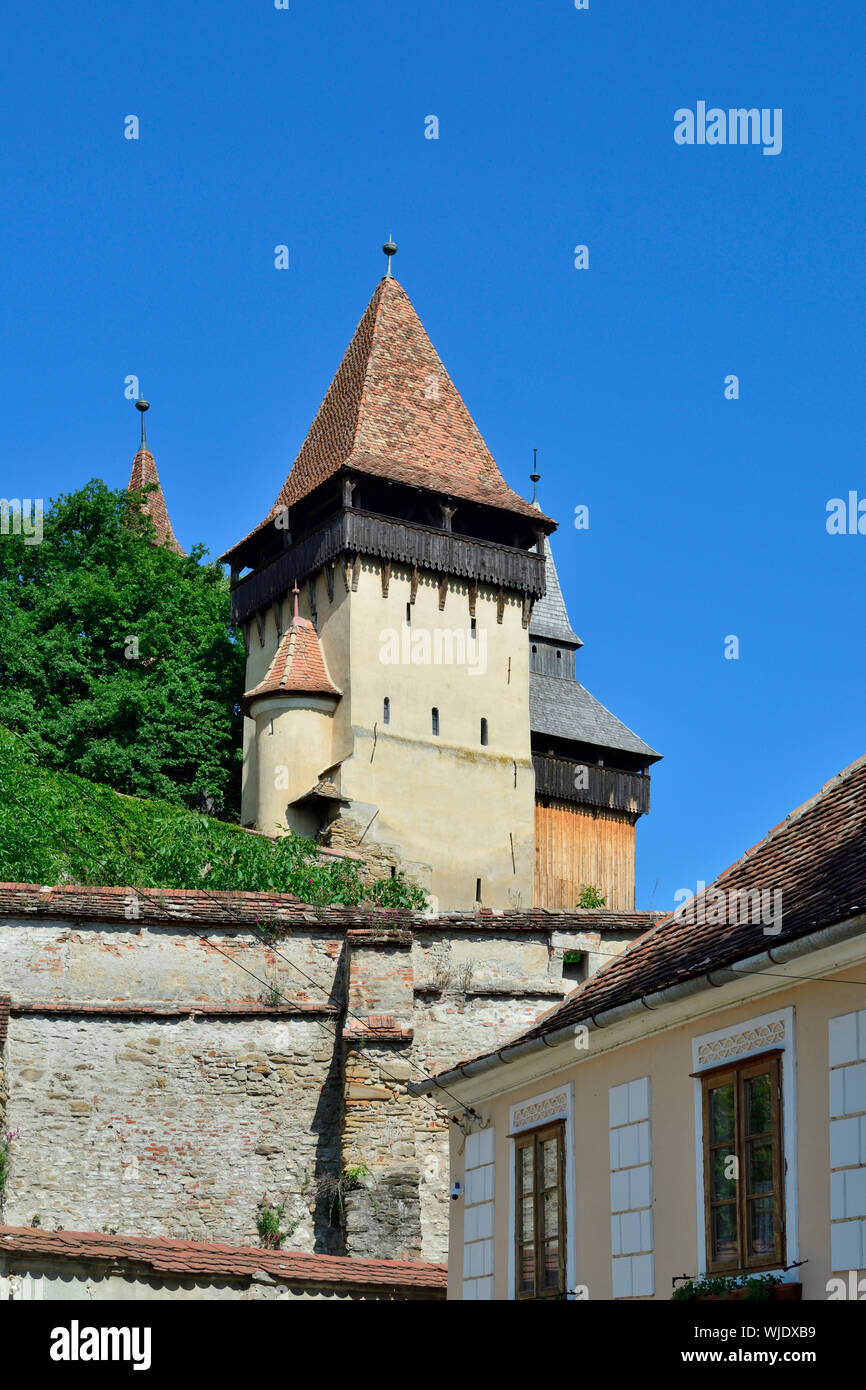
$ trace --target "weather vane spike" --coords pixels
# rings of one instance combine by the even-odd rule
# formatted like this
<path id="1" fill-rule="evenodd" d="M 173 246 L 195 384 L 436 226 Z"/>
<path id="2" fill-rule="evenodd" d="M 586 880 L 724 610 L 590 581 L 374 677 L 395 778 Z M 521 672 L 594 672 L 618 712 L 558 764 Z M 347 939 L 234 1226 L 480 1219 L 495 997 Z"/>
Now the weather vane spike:
<path id="1" fill-rule="evenodd" d="M 149 403 L 145 399 L 141 398 L 135 402 L 136 407 L 141 413 L 141 449 L 146 449 L 147 447 L 145 428 L 145 413 L 149 408 Z"/>
<path id="2" fill-rule="evenodd" d="M 391 278 L 391 258 L 396 254 L 398 249 L 393 240 L 392 233 L 389 232 L 389 240 L 383 245 L 382 249 L 387 258 L 386 278 Z"/>
<path id="3" fill-rule="evenodd" d="M 537 484 L 540 479 L 540 475 L 537 470 L 537 448 L 533 448 L 533 471 L 530 476 L 533 486 L 533 492 L 532 503 L 537 505 Z"/>

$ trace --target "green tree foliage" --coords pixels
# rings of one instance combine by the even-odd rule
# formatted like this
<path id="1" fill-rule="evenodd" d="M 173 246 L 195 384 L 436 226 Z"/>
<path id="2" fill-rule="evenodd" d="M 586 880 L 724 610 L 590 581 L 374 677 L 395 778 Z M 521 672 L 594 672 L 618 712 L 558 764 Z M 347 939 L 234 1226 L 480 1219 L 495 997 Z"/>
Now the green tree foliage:
<path id="1" fill-rule="evenodd" d="M 356 905 L 367 902 L 386 908 L 426 908 L 426 895 L 399 875 L 364 886 L 357 860 L 323 858 L 314 842 L 289 834 L 273 839 L 164 802 L 127 796 L 67 773 L 49 771 L 40 765 L 20 736 L 0 727 L 0 880 L 54 885 L 63 883 L 123 886 L 140 890 L 164 888 L 199 888 L 211 891 L 290 892 L 307 903 Z"/>
<path id="2" fill-rule="evenodd" d="M 66 769 L 133 795 L 153 795 L 178 805 L 206 804 L 227 817 L 239 810 L 241 717 L 237 702 L 244 680 L 243 646 L 230 627 L 228 584 L 221 566 L 205 563 L 202 545 L 185 558 L 154 542 L 153 524 L 139 509 L 144 494 L 113 490 L 94 479 L 82 488 L 53 501 L 45 515 L 42 544 L 26 545 L 22 536 L 0 537 L 0 723 L 21 731 L 49 767 Z"/>
<path id="3" fill-rule="evenodd" d="M 578 907 L 587 909 L 604 907 L 606 902 L 605 896 L 601 894 L 598 889 L 591 885 L 582 887 L 578 900 Z"/>

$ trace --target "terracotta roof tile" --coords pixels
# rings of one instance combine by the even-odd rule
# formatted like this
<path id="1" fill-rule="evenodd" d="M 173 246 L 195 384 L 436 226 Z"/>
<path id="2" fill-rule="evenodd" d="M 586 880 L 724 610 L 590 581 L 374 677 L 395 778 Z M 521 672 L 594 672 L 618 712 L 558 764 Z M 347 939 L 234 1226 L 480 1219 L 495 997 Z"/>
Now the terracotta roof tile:
<path id="1" fill-rule="evenodd" d="M 133 461 L 128 490 L 139 490 L 151 484 L 155 484 L 155 490 L 147 494 L 142 506 L 142 511 L 149 516 L 155 527 L 157 542 L 167 546 L 181 556 L 186 554 L 174 535 L 163 491 L 153 455 L 148 448 L 140 448 Z"/>
<path id="2" fill-rule="evenodd" d="M 247 715 L 254 700 L 268 696 L 301 693 L 333 695 L 339 698 L 342 694 L 330 679 L 317 634 L 313 624 L 296 613 L 289 627 L 281 639 L 264 679 L 244 695 L 242 706 Z"/>
<path id="3" fill-rule="evenodd" d="M 130 1237 L 92 1232 L 48 1231 L 26 1227 L 0 1226 L 0 1252 L 48 1259 L 65 1258 L 143 1267 L 155 1273 L 181 1274 L 186 1277 L 203 1277 L 247 1279 L 262 1269 L 279 1283 L 374 1289 L 406 1288 L 443 1297 L 447 1284 L 447 1265 L 416 1261 L 358 1259 L 285 1250 L 277 1251 L 245 1246 L 179 1240 L 165 1237 Z"/>
<path id="4" fill-rule="evenodd" d="M 126 921 L 125 908 L 131 896 L 139 899 L 142 922 L 159 921 L 193 929 L 234 926 L 245 929 L 265 922 L 306 931 L 313 924 L 342 933 L 363 933 L 360 939 L 371 940 L 370 934 L 386 930 L 389 940 L 399 943 L 403 933 L 442 929 L 473 933 L 574 931 L 619 932 L 629 936 L 642 932 L 665 914 L 644 911 L 620 912 L 604 909 L 543 909 L 471 910 L 438 913 L 382 908 L 372 904 L 353 907 L 305 904 L 289 893 L 206 891 L 199 889 L 155 888 L 144 891 L 130 886 L 63 885 L 45 886 L 16 882 L 0 882 L 0 919 L 39 917 L 104 921 Z"/>
<path id="5" fill-rule="evenodd" d="M 525 516 L 552 526 L 550 519 L 507 486 L 478 429 L 431 342 L 404 288 L 393 278 L 384 278 L 378 285 L 358 325 L 289 474 L 267 518 L 255 530 L 269 524 L 282 508 L 292 507 L 343 468 L 408 484 Z"/>
<path id="6" fill-rule="evenodd" d="M 717 878 L 701 894 L 662 919 L 548 1013 L 506 1046 L 543 1036 L 690 979 L 703 976 L 789 941 L 866 912 L 866 755 L 839 774 Z M 781 892 L 781 931 L 765 933 L 773 912 L 775 891 Z M 757 893 L 768 893 L 765 911 Z"/>

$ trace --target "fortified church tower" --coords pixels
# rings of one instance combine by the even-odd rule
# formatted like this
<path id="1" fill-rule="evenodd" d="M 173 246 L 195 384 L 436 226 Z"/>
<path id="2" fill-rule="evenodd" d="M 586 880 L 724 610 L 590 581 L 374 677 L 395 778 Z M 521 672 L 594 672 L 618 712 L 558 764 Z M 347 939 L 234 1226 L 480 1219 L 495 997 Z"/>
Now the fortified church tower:
<path id="1" fill-rule="evenodd" d="M 223 557 L 232 567 L 234 618 L 243 624 L 248 649 L 242 821 L 268 831 L 281 824 L 329 843 L 390 854 L 446 908 L 530 906 L 533 892 L 535 792 L 530 740 L 528 628 L 533 601 L 544 592 L 544 559 L 538 543 L 556 524 L 508 487 L 402 287 L 389 273 L 393 243 L 386 244 L 389 270 L 376 289 L 282 489 L 265 521 Z"/>
<path id="2" fill-rule="evenodd" d="M 546 540 L 556 523 L 508 487 L 401 285 L 390 274 L 394 243 L 388 242 L 388 270 L 373 295 L 271 511 L 255 530 L 222 557 L 232 568 L 232 614 L 243 630 L 247 653 L 242 822 L 271 834 L 280 826 L 400 867 L 447 908 L 575 907 L 582 884 L 598 886 L 617 910 L 634 905 L 634 824 L 649 802 L 645 768 L 658 756 L 590 696 L 574 679 L 574 652 L 581 643 L 571 630 Z M 536 828 L 543 856 L 536 864 Z"/>

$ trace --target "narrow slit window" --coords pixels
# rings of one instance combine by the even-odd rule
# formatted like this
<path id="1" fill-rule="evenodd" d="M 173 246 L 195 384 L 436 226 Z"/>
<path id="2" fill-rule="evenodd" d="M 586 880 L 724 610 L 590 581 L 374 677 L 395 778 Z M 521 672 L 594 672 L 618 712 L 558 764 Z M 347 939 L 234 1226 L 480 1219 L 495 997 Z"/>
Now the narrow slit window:
<path id="1" fill-rule="evenodd" d="M 481 878 L 476 878 L 476 891 L 475 900 L 477 904 L 480 904 L 482 900 L 482 882 Z"/>
<path id="2" fill-rule="evenodd" d="M 383 723 L 387 726 L 390 722 L 391 705 L 389 697 L 385 697 L 383 703 Z"/>
<path id="3" fill-rule="evenodd" d="M 411 603 L 407 601 L 406 606 L 406 615 L 405 619 L 407 626 L 411 625 Z"/>
<path id="4" fill-rule="evenodd" d="M 488 723 L 487 719 L 482 717 L 480 723 L 480 741 L 482 746 L 488 746 Z"/>
<path id="5" fill-rule="evenodd" d="M 273 718 L 270 718 L 269 721 L 268 733 L 271 737 L 274 733 L 274 723 Z"/>
<path id="6" fill-rule="evenodd" d="M 472 617 L 470 625 L 470 636 L 472 640 L 475 640 L 477 636 L 477 620 Z"/>
<path id="7" fill-rule="evenodd" d="M 431 712 L 432 716 L 431 722 L 432 724 L 432 736 L 438 736 L 440 731 L 440 717 L 438 708 L 433 707 Z"/>

